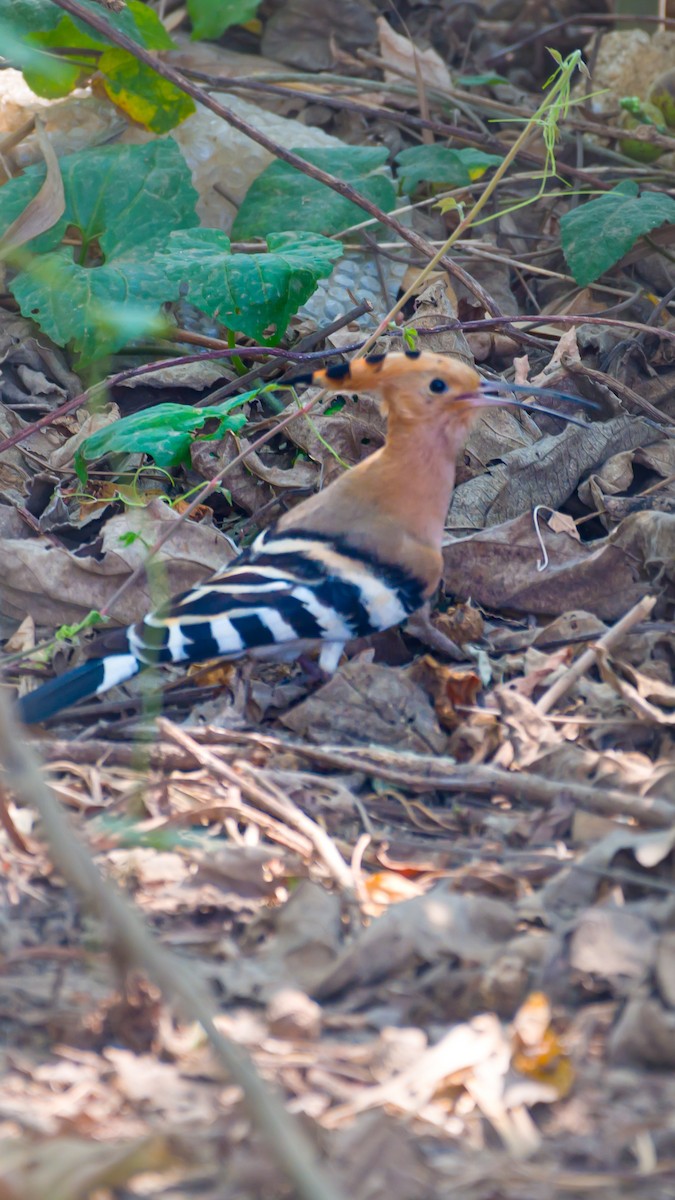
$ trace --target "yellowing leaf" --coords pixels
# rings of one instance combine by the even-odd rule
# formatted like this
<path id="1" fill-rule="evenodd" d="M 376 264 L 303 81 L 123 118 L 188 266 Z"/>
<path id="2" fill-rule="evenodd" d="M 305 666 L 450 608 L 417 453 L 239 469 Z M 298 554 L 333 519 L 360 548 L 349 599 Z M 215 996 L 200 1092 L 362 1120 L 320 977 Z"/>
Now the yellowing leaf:
<path id="1" fill-rule="evenodd" d="M 158 134 L 166 133 L 195 112 L 195 105 L 192 99 L 125 50 L 111 49 L 103 53 L 99 61 L 99 69 L 102 75 L 104 88 L 110 99 L 133 119 L 146 128 Z"/>

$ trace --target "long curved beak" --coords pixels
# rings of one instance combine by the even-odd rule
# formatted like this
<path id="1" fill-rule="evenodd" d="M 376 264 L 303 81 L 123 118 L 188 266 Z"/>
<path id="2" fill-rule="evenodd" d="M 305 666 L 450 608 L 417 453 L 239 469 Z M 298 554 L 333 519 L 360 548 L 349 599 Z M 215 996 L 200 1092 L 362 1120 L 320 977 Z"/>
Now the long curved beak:
<path id="1" fill-rule="evenodd" d="M 599 410 L 600 406 L 594 402 L 557 390 L 525 384 L 516 384 L 500 380 L 486 380 L 481 385 L 478 391 L 471 397 L 467 395 L 466 400 L 473 399 L 478 407 L 521 407 L 531 411 L 559 418 L 586 429 L 588 424 L 563 411 L 547 407 L 536 400 L 522 399 L 512 393 L 518 393 L 523 396 L 548 398 L 566 401 L 580 407 L 592 410 Z"/>

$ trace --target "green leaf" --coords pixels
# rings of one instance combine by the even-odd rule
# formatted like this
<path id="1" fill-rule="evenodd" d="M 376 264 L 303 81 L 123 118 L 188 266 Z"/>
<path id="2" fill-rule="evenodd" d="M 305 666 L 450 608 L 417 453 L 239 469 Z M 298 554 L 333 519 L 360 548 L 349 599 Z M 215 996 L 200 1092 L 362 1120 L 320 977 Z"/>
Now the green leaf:
<path id="1" fill-rule="evenodd" d="M 192 26 L 192 39 L 218 39 L 230 25 L 245 23 L 252 17 L 259 5 L 260 0 L 187 0 L 187 7 Z"/>
<path id="2" fill-rule="evenodd" d="M 92 361 L 155 329 L 162 303 L 178 296 L 178 282 L 168 280 L 154 251 L 172 231 L 197 225 L 196 198 L 188 168 L 174 140 L 165 139 L 138 146 L 120 146 L 90 149 L 61 159 L 66 208 L 62 217 L 53 228 L 27 244 L 33 255 L 28 266 L 15 277 L 10 286 L 25 316 L 33 317 L 58 345 L 71 341 L 86 361 Z M 43 165 L 28 168 L 21 178 L 11 180 L 0 189 L 0 234 L 9 226 L 38 191 L 46 172 Z M 82 244 L 75 262 L 73 248 L 59 246 L 66 228 L 79 230 Z"/>
<path id="3" fill-rule="evenodd" d="M 84 253 L 97 240 L 105 256 L 120 254 L 137 245 L 149 245 L 165 237 L 174 229 L 191 227 L 199 223 L 195 210 L 197 195 L 192 186 L 190 172 L 176 143 L 171 138 L 139 146 L 118 146 L 91 148 L 60 159 L 66 207 L 60 221 L 49 230 L 27 244 L 31 251 L 38 253 L 58 247 L 67 227 L 73 226 L 81 233 Z M 8 181 L 0 190 L 0 235 L 19 215 L 38 192 L 46 172 L 43 163 L 27 168 L 22 176 Z"/>
<path id="4" fill-rule="evenodd" d="M 621 183 L 610 192 L 593 199 L 564 215 L 560 220 L 563 253 L 576 282 L 583 287 L 597 279 L 624 256 L 641 236 L 664 223 L 675 223 L 675 199 L 662 193 L 644 192 L 640 196 L 638 186 L 632 179 Z"/>
<path id="5" fill-rule="evenodd" d="M 111 100 L 134 120 L 153 132 L 159 134 L 166 133 L 196 111 L 194 100 L 124 49 L 110 49 L 102 55 L 98 64 L 106 91 Z"/>
<path id="6" fill-rule="evenodd" d="M 247 422 L 244 414 L 231 415 L 232 409 L 246 403 L 258 394 L 258 388 L 211 407 L 205 408 L 166 403 L 122 419 L 98 431 L 82 442 L 75 455 L 75 469 L 81 481 L 85 483 L 87 476 L 87 463 L 108 455 L 140 453 L 149 455 L 160 468 L 168 471 L 189 462 L 190 446 L 198 434 L 203 440 L 220 439 L 228 429 L 236 433 Z M 218 425 L 213 429 L 203 433 L 204 426 L 215 420 Z"/>
<path id="7" fill-rule="evenodd" d="M 86 268 L 74 262 L 71 248 L 65 247 L 34 259 L 29 268 L 16 277 L 10 286 L 23 314 L 34 319 L 53 341 L 60 345 L 70 342 L 85 363 L 116 351 L 133 339 L 163 332 L 165 328 L 159 322 L 162 302 L 178 298 L 178 286 L 169 283 L 153 260 L 141 247 L 98 267 Z"/>
<path id="8" fill-rule="evenodd" d="M 19 37 L 58 30 L 71 36 L 73 27 L 78 34 L 97 41 L 101 47 L 112 44 L 85 22 L 67 15 L 51 0 L 0 0 L 0 17 L 4 18 Z M 95 0 L 78 0 L 82 8 L 98 16 L 103 15 L 110 26 L 148 49 L 170 49 L 176 46 L 154 10 L 140 0 L 131 0 L 117 13 L 107 8 L 103 14 L 102 5 Z M 63 45 L 79 45 L 80 41 L 59 43 Z"/>
<path id="9" fill-rule="evenodd" d="M 20 0 L 17 6 L 8 6 L 7 0 L 0 0 L 0 22 L 4 11 L 9 29 L 16 36 L 12 46 L 12 57 L 22 68 L 27 82 L 37 94 L 50 98 L 64 96 L 98 69 L 103 72 L 104 84 L 111 99 L 138 121 L 155 132 L 166 132 L 195 110 L 193 101 L 128 52 L 113 47 L 109 39 L 93 30 L 83 22 L 63 13 L 53 4 L 44 5 L 40 0 Z M 170 49 L 175 46 L 154 10 L 138 0 L 131 0 L 120 13 L 107 12 L 107 19 L 112 27 L 124 33 L 136 43 L 149 49 Z M 57 51 L 65 47 L 84 51 L 79 62 L 71 57 L 61 58 L 46 51 Z M 100 14 L 100 7 L 84 1 L 85 6 Z M 96 55 L 86 54 L 92 50 L 99 51 Z"/>
<path id="10" fill-rule="evenodd" d="M 328 187 L 310 178 L 284 162 L 275 161 L 253 181 L 234 221 L 232 238 L 241 239 L 290 230 L 299 230 L 328 234 L 337 232 L 363 219 L 363 210 Z M 389 154 L 385 147 L 345 147 L 294 150 L 301 158 L 351 184 L 359 193 L 385 211 L 393 209 L 396 198 L 395 191 L 389 174 L 382 171 Z"/>
<path id="11" fill-rule="evenodd" d="M 413 190 L 419 183 L 447 183 L 457 187 L 466 186 L 483 175 L 488 169 L 501 163 L 501 157 L 470 148 L 456 150 L 437 145 L 419 145 L 402 151 L 396 156 L 401 181 L 405 190 Z"/>
<path id="12" fill-rule="evenodd" d="M 189 280 L 189 299 L 196 306 L 232 329 L 269 344 L 275 344 L 283 334 L 290 318 L 315 290 L 318 280 L 330 274 L 334 262 L 342 253 L 341 245 L 319 235 L 303 232 L 272 233 L 266 240 L 270 253 L 230 254 L 230 239 L 221 231 L 201 229 L 172 233 L 162 259 L 167 278 L 179 283 Z"/>

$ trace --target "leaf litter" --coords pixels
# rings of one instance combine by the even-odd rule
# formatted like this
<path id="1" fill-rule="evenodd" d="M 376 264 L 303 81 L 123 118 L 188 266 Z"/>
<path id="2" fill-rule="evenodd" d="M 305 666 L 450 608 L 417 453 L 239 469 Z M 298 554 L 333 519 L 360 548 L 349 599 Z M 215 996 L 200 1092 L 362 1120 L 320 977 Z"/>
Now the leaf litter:
<path id="1" fill-rule="evenodd" d="M 495 216 L 455 247 L 458 262 L 515 322 L 501 321 L 456 279 L 433 283 L 403 319 L 419 347 L 478 359 L 484 368 L 592 398 L 602 407 L 584 430 L 522 413 L 487 413 L 468 442 L 448 520 L 443 589 L 427 625 L 357 644 L 333 681 L 316 685 L 295 667 L 256 666 L 243 680 L 238 666 L 171 673 L 158 726 L 143 696 L 106 701 L 48 727 L 38 741 L 48 779 L 93 855 L 217 1002 L 219 1028 L 245 1049 L 310 1131 L 341 1194 L 411 1200 L 453 1191 L 464 1197 L 669 1196 L 673 1183 L 675 956 L 672 921 L 675 790 L 673 639 L 673 313 L 659 248 L 673 188 L 672 152 L 659 159 L 653 180 L 624 158 L 634 183 L 626 187 L 603 155 L 604 99 L 591 133 L 575 130 L 582 108 L 562 122 L 563 145 L 581 137 L 585 154 L 573 184 L 606 187 L 604 210 L 639 214 L 626 247 L 584 244 L 592 207 L 559 194 L 517 209 L 538 190 L 529 163 L 492 205 Z M 84 486 L 71 465 L 85 438 L 164 401 L 156 381 L 139 376 L 107 397 L 113 408 L 58 414 L 82 389 L 76 351 L 113 350 L 114 370 L 136 364 L 123 329 L 97 331 L 64 305 L 40 332 L 7 295 L 0 317 L 0 436 L 22 440 L 0 453 L 0 626 L 7 656 L 24 654 L 96 608 L 121 623 L 137 619 L 164 589 L 178 592 L 230 558 L 235 543 L 381 444 L 383 417 L 367 396 L 298 416 L 246 459 L 237 461 L 280 411 L 252 394 L 243 431 L 214 442 L 195 436 L 169 475 L 138 453 L 119 479 L 110 460 L 89 465 Z M 280 1196 L 288 1192 L 264 1137 L 197 1030 L 127 965 L 52 866 L 36 820 L 4 788 L 0 796 L 3 876 L 1 1174 L 3 1196 L 86 1196 L 104 1188 L 121 1195 Z M 317 162 L 349 161 L 343 146 L 385 146 L 401 172 L 364 175 L 378 203 L 414 206 L 409 219 L 424 238 L 443 242 L 455 218 L 433 202 L 445 179 L 449 119 L 475 132 L 475 154 L 498 159 L 514 136 L 509 111 L 540 102 L 545 43 L 531 12 L 504 22 L 497 13 L 405 6 L 405 25 L 356 12 L 347 25 L 307 0 L 293 0 L 241 35 L 246 67 L 228 72 L 255 78 L 253 41 L 283 69 L 330 68 L 300 81 L 316 98 L 252 96 L 320 133 Z M 180 354 L 212 341 L 242 355 L 250 338 L 278 340 L 264 309 L 239 326 L 233 347 L 216 294 L 201 314 L 140 255 L 131 227 L 118 219 L 117 238 L 132 237 L 130 270 L 172 306 Z M 336 204 L 338 225 L 274 223 L 276 175 L 293 196 L 303 184 L 283 162 L 263 172 L 239 209 L 245 237 L 310 228 L 325 259 L 297 292 L 303 299 L 335 255 L 326 238 L 368 214 Z M 284 346 L 315 332 L 319 348 L 359 343 L 395 299 L 384 287 L 370 324 L 321 333 L 329 322 L 278 299 Z M 618 38 L 636 92 L 646 88 L 671 33 L 600 29 L 599 87 L 609 42 Z M 257 387 L 222 359 L 215 374 L 196 359 L 171 378 L 171 398 L 207 413 L 213 386 Z M 175 246 L 200 241 L 187 176 L 173 197 L 159 188 L 160 213 L 181 201 Z M 388 256 L 421 261 L 368 229 L 344 234 L 376 259 L 384 282 Z M 176 525 L 155 574 L 116 597 L 167 523 Z M 197 520 L 179 521 L 183 497 L 235 461 Z M 120 124 L 108 99 L 83 96 L 39 108 L 57 139 L 60 108 L 95 105 Z M 181 62 L 218 76 L 217 47 L 182 43 Z M 587 42 L 592 27 L 561 9 L 560 51 Z M 402 169 L 421 135 L 408 118 L 431 124 L 422 173 Z M 7 669 L 20 686 L 45 668 L 51 651 Z M 9 226 L 30 202 L 20 141 L 15 146 L 25 199 L 6 199 Z M 252 271 L 263 244 L 232 248 L 231 270 Z M 70 204 L 77 172 L 107 156 L 92 145 L 65 175 Z M 140 325 L 149 360 L 166 364 L 168 343 Z M 465 205 L 488 167 L 484 156 L 457 190 Z M 465 663 L 447 662 L 433 629 L 463 647 Z M 284 271 L 300 267 L 307 248 L 290 233 Z M 177 153 L 167 138 L 143 151 L 153 163 Z M 11 135 L 33 111 L 18 104 L 1 133 Z M 80 653 L 64 642 L 55 651 L 60 670 Z M 357 110 L 322 104 L 322 94 L 353 100 Z M 44 243 L 60 254 L 57 213 Z M 631 609 L 638 617 L 616 637 L 613 626 Z M 210 182 L 197 211 L 215 212 Z M 209 115 L 212 152 L 223 122 Z"/>

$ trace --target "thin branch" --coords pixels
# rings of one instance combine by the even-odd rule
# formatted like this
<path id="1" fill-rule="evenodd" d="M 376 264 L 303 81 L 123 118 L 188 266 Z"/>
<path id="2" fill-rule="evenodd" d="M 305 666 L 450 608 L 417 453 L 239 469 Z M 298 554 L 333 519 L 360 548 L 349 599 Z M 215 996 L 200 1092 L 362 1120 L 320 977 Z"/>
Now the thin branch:
<path id="1" fill-rule="evenodd" d="M 648 596 L 643 598 L 634 606 L 591 647 L 587 648 L 555 682 L 540 697 L 535 706 L 539 713 L 546 714 L 563 697 L 586 672 L 594 666 L 599 652 L 606 651 L 615 646 L 633 627 L 649 617 L 656 603 L 657 598 Z"/>

